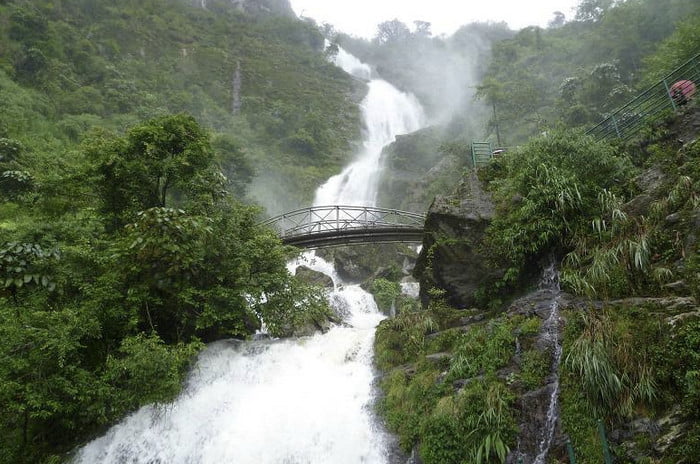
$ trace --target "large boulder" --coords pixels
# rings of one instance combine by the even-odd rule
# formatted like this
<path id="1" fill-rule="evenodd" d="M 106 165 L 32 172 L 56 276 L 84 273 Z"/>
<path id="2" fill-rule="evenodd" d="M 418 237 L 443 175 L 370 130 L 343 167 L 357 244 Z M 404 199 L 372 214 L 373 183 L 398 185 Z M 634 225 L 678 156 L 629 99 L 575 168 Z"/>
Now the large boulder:
<path id="1" fill-rule="evenodd" d="M 333 263 L 338 275 L 345 283 L 356 284 L 364 282 L 377 277 L 381 277 L 396 281 L 400 279 L 403 275 L 407 274 L 406 261 L 412 262 L 416 254 L 409 246 L 402 244 L 387 243 L 385 244 L 369 244 L 318 250 L 317 254 L 324 259 Z"/>
<path id="2" fill-rule="evenodd" d="M 485 247 L 483 243 L 486 229 L 494 216 L 494 205 L 489 195 L 483 188 L 474 170 L 463 178 L 455 194 L 450 196 L 436 197 L 427 214 L 423 247 L 414 270 L 414 276 L 419 280 L 421 288 L 420 294 L 422 303 L 426 305 L 429 299 L 428 291 L 434 287 L 445 290 L 448 302 L 458 308 L 467 308 L 475 303 L 475 291 L 485 284 L 502 276 L 502 270 L 494 269 L 493 264 L 489 262 Z"/>
<path id="3" fill-rule="evenodd" d="M 330 289 L 334 289 L 334 283 L 331 277 L 321 272 L 313 270 L 306 266 L 300 266 L 296 269 L 295 276 L 303 281 L 313 285 L 319 286 Z"/>

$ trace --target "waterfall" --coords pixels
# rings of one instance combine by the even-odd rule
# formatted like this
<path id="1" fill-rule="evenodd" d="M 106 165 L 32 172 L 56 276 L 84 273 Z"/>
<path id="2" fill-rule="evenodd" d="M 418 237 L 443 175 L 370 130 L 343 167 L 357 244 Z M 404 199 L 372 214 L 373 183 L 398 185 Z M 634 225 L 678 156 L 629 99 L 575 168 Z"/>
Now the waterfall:
<path id="1" fill-rule="evenodd" d="M 541 286 L 553 292 L 553 298 L 551 303 L 549 316 L 542 325 L 541 334 L 542 340 L 550 346 L 553 352 L 551 370 L 552 379 L 550 396 L 545 424 L 541 432 L 537 455 L 532 464 L 544 464 L 551 445 L 559 418 L 559 409 L 558 405 L 559 395 L 559 367 L 562 355 L 562 347 L 559 335 L 559 327 L 560 319 L 559 308 L 560 304 L 559 299 L 561 293 L 559 279 L 559 273 L 553 263 L 545 270 Z"/>
<path id="2" fill-rule="evenodd" d="M 250 464 L 358 464 L 384 464 L 388 462 L 387 437 L 372 411 L 374 374 L 372 364 L 372 350 L 375 327 L 382 318 L 372 297 L 357 285 L 345 285 L 328 263 L 309 253 L 304 264 L 331 276 L 335 284 L 328 299 L 344 322 L 325 333 L 298 339 L 241 342 L 223 341 L 212 344 L 200 355 L 180 396 L 170 405 L 150 405 L 142 408 L 79 451 L 74 459 L 75 463 L 214 464 L 223 463 Z M 416 130 L 423 124 L 423 113 L 415 98 L 400 92 L 382 80 L 370 80 L 368 93 L 361 105 L 365 124 L 363 147 L 354 162 L 319 188 L 316 194 L 316 204 L 375 205 L 379 160 L 383 146 L 393 141 L 396 135 Z M 341 50 L 336 63 L 360 78 L 367 79 L 371 76 L 370 68 Z"/>
<path id="3" fill-rule="evenodd" d="M 368 93 L 360 105 L 365 126 L 362 149 L 354 162 L 349 165 L 339 174 L 332 177 L 316 191 L 314 205 L 336 205 L 375 206 L 379 179 L 381 154 L 383 147 L 394 141 L 396 135 L 405 134 L 418 130 L 424 123 L 425 117 L 421 106 L 414 96 L 400 92 L 390 84 L 380 79 L 373 79 L 368 82 Z M 336 58 L 336 63 L 349 73 L 361 78 L 367 78 L 371 76 L 370 68 L 341 49 Z"/>

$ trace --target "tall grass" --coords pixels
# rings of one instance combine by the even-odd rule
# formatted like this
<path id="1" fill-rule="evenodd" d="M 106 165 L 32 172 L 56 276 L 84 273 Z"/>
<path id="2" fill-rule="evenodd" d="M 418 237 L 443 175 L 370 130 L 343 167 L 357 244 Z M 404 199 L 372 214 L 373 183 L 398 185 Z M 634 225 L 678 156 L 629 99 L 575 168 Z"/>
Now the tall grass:
<path id="1" fill-rule="evenodd" d="M 637 406 L 644 404 L 653 404 L 657 398 L 658 386 L 645 351 L 639 349 L 634 328 L 626 320 L 612 317 L 609 312 L 588 312 L 579 315 L 582 330 L 580 334 L 570 345 L 564 360 L 565 367 L 576 376 L 592 408 L 592 412 L 598 417 L 631 417 Z"/>

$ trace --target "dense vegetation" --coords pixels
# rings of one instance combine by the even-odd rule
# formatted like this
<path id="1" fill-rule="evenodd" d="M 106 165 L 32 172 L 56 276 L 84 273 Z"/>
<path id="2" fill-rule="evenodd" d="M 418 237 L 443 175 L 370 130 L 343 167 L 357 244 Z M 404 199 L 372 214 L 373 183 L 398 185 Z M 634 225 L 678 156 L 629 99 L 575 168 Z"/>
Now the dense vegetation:
<path id="1" fill-rule="evenodd" d="M 256 191 L 267 191 L 282 209 L 306 201 L 321 180 L 343 163 L 359 130 L 356 100 L 362 88 L 325 59 L 322 36 L 313 24 L 275 15 L 254 16 L 210 0 L 207 11 L 176 0 L 113 2 L 99 0 L 27 1 L 0 1 L 0 318 L 0 463 L 62 462 L 72 448 L 145 403 L 166 401 L 178 394 L 186 370 L 204 343 L 224 337 L 246 338 L 260 327 L 262 318 L 272 334 L 283 335 L 329 311 L 323 293 L 289 276 L 285 263 L 295 252 L 282 246 L 273 232 L 257 226 L 262 209 L 249 203 Z"/>
<path id="2" fill-rule="evenodd" d="M 651 81 L 659 78 L 698 52 L 693 37 L 697 38 L 698 4 L 691 0 L 677 0 L 665 2 L 654 0 L 612 1 L 608 0 L 585 0 L 580 3 L 575 20 L 562 24 L 555 23 L 545 30 L 535 27 L 523 29 L 510 39 L 495 44 L 489 69 L 479 87 L 479 96 L 494 107 L 490 125 L 492 138 L 498 125 L 503 136 L 500 145 L 511 146 L 525 142 L 528 137 L 558 127 L 582 127 L 598 121 L 607 113 L 624 103 Z M 676 39 L 660 49 L 658 45 L 675 31 Z M 656 59 L 649 58 L 654 52 Z"/>
<path id="3" fill-rule="evenodd" d="M 327 61 L 323 53 L 323 37 L 313 24 L 278 15 L 252 17 L 221 2 L 208 1 L 208 11 L 179 0 L 158 0 L 122 2 L 66 0 L 12 1 L 0 3 L 0 97 L 3 109 L 0 119 L 0 136 L 16 139 L 39 157 L 63 158 L 91 127 L 102 127 L 121 132 L 144 119 L 186 111 L 214 133 L 213 145 L 227 156 L 222 167 L 231 182 L 246 183 L 256 174 L 252 193 L 276 208 L 292 208 L 307 203 L 316 187 L 348 159 L 360 128 L 356 103 L 363 90 L 351 78 Z"/>
<path id="4" fill-rule="evenodd" d="M 593 140 L 580 130 L 700 51 L 698 36 L 700 13 L 696 2 L 613 1 L 582 1 L 574 22 L 553 22 L 549 29 L 529 28 L 494 44 L 492 60 L 477 93 L 494 109 L 487 133 L 495 139 L 497 125 L 505 144 L 518 145 L 478 173 L 493 195 L 497 210 L 483 244 L 493 267 L 503 269 L 503 279 L 486 284 L 476 295 L 478 307 L 456 311 L 445 304 L 445 290 L 433 288 L 426 309 L 400 308 L 398 317 L 379 326 L 376 343 L 377 362 L 385 372 L 381 409 L 405 450 L 417 450 L 425 463 L 504 462 L 506 453 L 514 450 L 523 430 L 515 425 L 532 420 L 532 406 L 547 383 L 552 364 L 552 351 L 538 347 L 541 317 L 529 317 L 537 300 L 513 300 L 531 291 L 543 264 L 553 255 L 561 262 L 561 287 L 577 301 L 565 309 L 560 400 L 562 434 L 571 439 L 578 463 L 595 463 L 604 460 L 596 423 L 599 418 L 612 435 L 613 453 L 620 462 L 666 463 L 693 462 L 700 453 L 697 424 L 699 326 L 697 313 L 698 277 L 697 215 L 700 186 L 696 100 L 627 144 Z M 554 446 L 548 462 L 568 462 L 564 448 Z"/>
<path id="5" fill-rule="evenodd" d="M 188 366 L 204 343 L 224 337 L 246 338 L 265 321 L 271 333 L 282 335 L 328 311 L 321 293 L 288 276 L 284 263 L 294 253 L 256 223 L 261 212 L 249 200 L 260 200 L 272 214 L 307 202 L 316 186 L 349 157 L 360 129 L 358 106 L 364 87 L 328 63 L 323 34 L 314 24 L 283 15 L 251 14 L 234 9 L 225 1 L 192 2 L 161 0 L 110 2 L 106 0 L 0 0 L 0 403 L 0 463 L 63 462 L 71 449 L 144 403 L 165 401 L 177 394 Z M 495 317 L 482 322 L 483 309 L 457 311 L 447 306 L 441 289 L 434 289 L 426 310 L 400 297 L 394 274 L 375 279 L 370 287 L 384 311 L 395 305 L 400 315 L 382 324 L 377 335 L 377 363 L 387 372 L 381 408 L 406 451 L 417 445 L 426 463 L 501 462 L 518 435 L 517 396 L 543 386 L 551 358 L 535 347 L 540 318 L 502 314 L 503 303 L 531 284 L 541 258 L 552 253 L 563 260 L 562 281 L 567 292 L 586 298 L 664 297 L 656 301 L 603 303 L 567 313 L 562 370 L 562 424 L 584 463 L 600 462 L 594 418 L 623 429 L 633 418 L 662 416 L 677 404 L 673 419 L 690 426 L 660 454 L 643 432 L 630 441 L 635 448 L 614 450 L 620 456 L 665 464 L 700 455 L 697 421 L 700 392 L 699 326 L 696 317 L 675 318 L 684 306 L 671 310 L 663 302 L 682 295 L 700 298 L 700 260 L 692 236 L 700 189 L 699 144 L 679 144 L 676 126 L 651 128 L 635 145 L 620 146 L 592 140 L 572 129 L 589 124 L 699 50 L 700 8 L 694 0 L 583 0 L 575 20 L 514 32 L 499 24 L 470 24 L 450 38 L 433 38 L 427 23 L 417 22 L 413 31 L 395 20 L 382 25 L 373 43 L 341 36 L 334 37 L 400 87 L 422 97 L 431 116 L 444 126 L 391 147 L 398 165 L 433 150 L 416 168 L 420 175 L 448 155 L 458 159 L 424 185 L 416 206 L 455 178 L 455 165 L 464 166 L 471 138 L 520 146 L 481 172 L 499 206 L 486 245 L 506 276 L 480 293 Z M 646 206 L 622 207 L 641 190 L 634 176 L 650 168 L 660 169 L 663 180 Z M 517 340 L 522 352 L 518 360 L 511 355 Z M 475 88 L 483 106 L 470 101 Z M 546 130 L 549 135 L 524 142 Z"/>
<path id="6" fill-rule="evenodd" d="M 0 311 L 3 322 L 0 328 L 0 350 L 4 360 L 0 368 L 0 427 L 2 431 L 2 462 L 37 462 L 61 452 L 144 403 L 171 399 L 177 392 L 190 361 L 204 342 L 224 337 L 246 337 L 258 328 L 263 317 L 272 333 L 281 334 L 327 311 L 323 295 L 294 280 L 286 270 L 286 260 L 292 256 L 272 232 L 257 226 L 258 210 L 231 199 L 207 134 L 190 116 L 178 115 L 152 119 L 132 128 L 123 136 L 98 131 L 89 136 L 55 184 L 45 179 L 40 186 L 16 174 L 32 171 L 4 170 L 2 188 L 11 197 L 1 205 L 3 242 L 0 248 Z M 31 168 L 18 143 L 4 139 L 2 168 Z"/>

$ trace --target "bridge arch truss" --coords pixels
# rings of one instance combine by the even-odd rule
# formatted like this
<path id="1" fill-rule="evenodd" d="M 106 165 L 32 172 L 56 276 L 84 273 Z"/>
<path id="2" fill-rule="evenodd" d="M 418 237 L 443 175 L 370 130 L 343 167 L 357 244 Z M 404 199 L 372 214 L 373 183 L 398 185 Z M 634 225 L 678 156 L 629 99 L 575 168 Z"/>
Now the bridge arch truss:
<path id="1" fill-rule="evenodd" d="M 278 231 L 284 243 L 304 248 L 317 248 L 340 245 L 363 243 L 388 242 L 422 242 L 425 215 L 392 209 L 373 207 L 332 205 L 334 206 L 315 206 L 292 211 L 266 220 L 262 224 L 272 227 Z"/>

